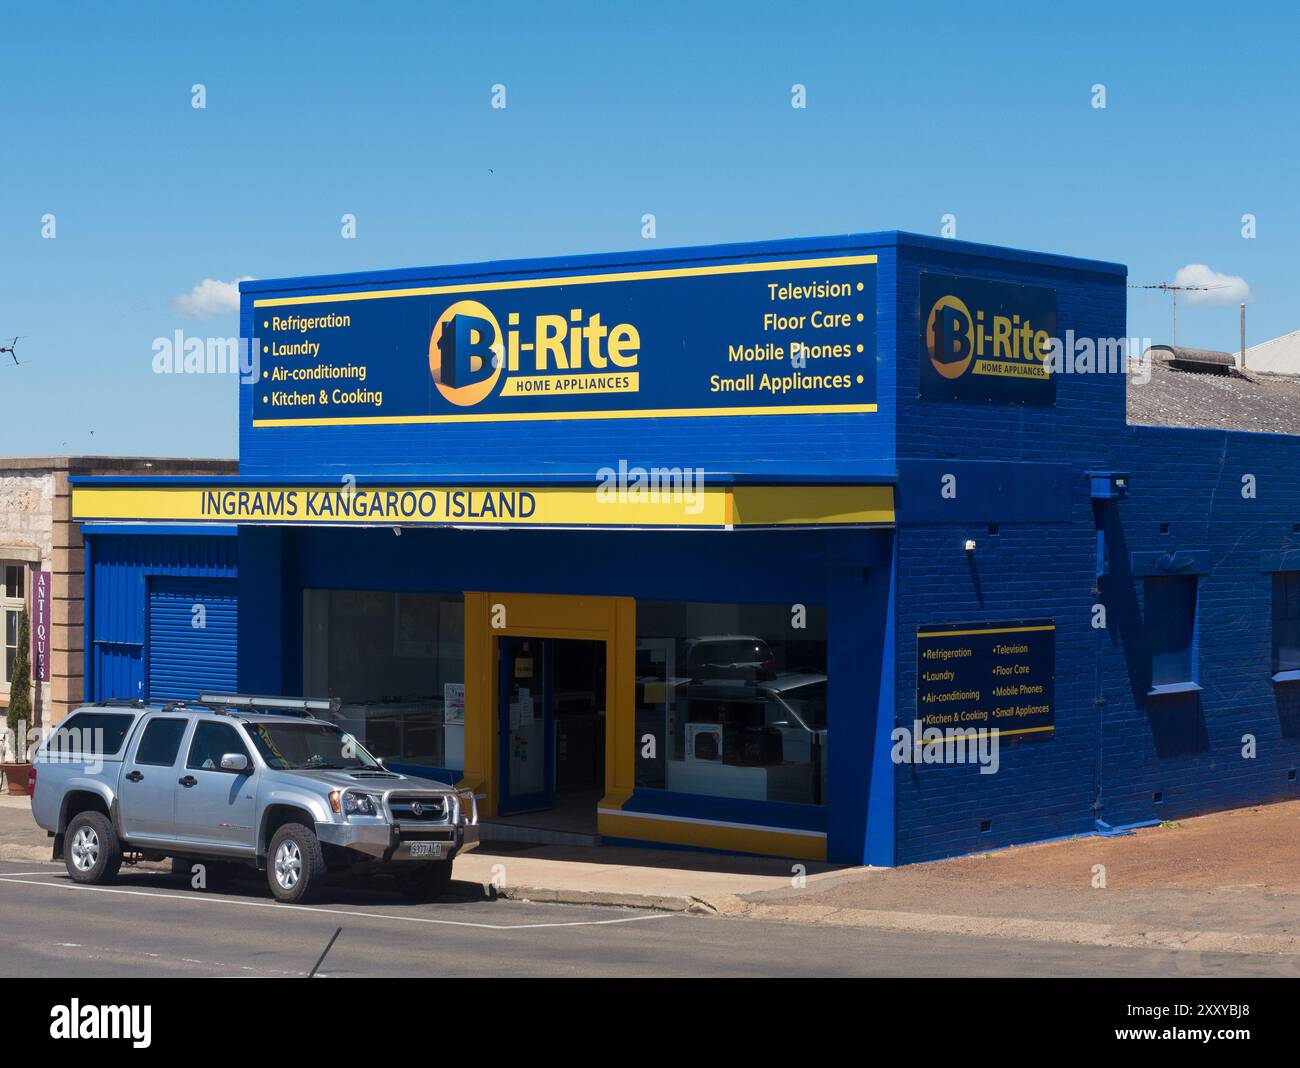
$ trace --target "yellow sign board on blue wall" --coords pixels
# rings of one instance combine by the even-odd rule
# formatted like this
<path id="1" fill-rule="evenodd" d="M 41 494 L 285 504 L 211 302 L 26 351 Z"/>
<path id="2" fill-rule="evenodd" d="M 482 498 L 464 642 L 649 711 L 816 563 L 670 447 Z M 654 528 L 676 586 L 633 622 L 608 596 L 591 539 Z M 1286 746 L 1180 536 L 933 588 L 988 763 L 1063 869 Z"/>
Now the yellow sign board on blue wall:
<path id="1" fill-rule="evenodd" d="M 876 411 L 876 255 L 858 254 L 664 266 L 651 268 L 350 291 L 301 290 L 253 297 L 252 312 L 258 371 L 252 393 L 252 423 L 257 428 L 416 423 L 872 412 Z"/>

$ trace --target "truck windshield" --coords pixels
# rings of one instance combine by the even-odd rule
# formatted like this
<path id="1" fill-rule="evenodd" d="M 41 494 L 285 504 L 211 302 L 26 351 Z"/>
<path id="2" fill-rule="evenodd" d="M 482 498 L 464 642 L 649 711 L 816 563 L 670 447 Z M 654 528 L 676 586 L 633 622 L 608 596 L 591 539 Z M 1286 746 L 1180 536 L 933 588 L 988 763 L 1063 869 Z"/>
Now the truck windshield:
<path id="1" fill-rule="evenodd" d="M 268 766 L 278 770 L 375 768 L 381 766 L 352 736 L 332 725 L 320 723 L 279 722 L 273 723 L 245 723 L 244 728 Z"/>

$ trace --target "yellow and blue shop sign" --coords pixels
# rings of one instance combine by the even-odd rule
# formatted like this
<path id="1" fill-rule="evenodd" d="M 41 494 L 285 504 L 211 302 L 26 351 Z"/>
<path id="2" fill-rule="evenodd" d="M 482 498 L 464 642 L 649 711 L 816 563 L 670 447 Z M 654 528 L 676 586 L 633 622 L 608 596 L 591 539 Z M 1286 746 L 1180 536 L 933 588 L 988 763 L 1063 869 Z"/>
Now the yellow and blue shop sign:
<path id="1" fill-rule="evenodd" d="M 868 413 L 876 410 L 876 255 L 858 254 L 715 263 L 324 292 L 312 291 L 253 296 L 252 313 L 259 372 L 252 398 L 253 427 L 357 426 L 426 423 Z"/>

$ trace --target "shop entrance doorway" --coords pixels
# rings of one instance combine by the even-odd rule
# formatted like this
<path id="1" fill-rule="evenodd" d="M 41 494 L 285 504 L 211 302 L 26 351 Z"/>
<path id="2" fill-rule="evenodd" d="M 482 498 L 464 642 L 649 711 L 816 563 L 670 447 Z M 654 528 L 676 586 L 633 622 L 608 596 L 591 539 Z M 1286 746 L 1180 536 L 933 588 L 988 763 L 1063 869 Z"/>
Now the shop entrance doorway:
<path id="1" fill-rule="evenodd" d="M 600 844 L 603 824 L 630 799 L 635 788 L 635 603 L 630 597 L 472 592 L 465 593 L 465 765 L 458 785 L 476 792 L 485 841 L 497 840 L 581 846 Z M 526 769 L 519 763 L 525 754 L 530 758 Z"/>
<path id="2" fill-rule="evenodd" d="M 595 833 L 595 810 L 604 788 L 606 730 L 606 649 L 603 641 L 521 636 L 499 639 L 499 815 L 547 812 L 555 815 L 544 823 L 558 830 Z"/>

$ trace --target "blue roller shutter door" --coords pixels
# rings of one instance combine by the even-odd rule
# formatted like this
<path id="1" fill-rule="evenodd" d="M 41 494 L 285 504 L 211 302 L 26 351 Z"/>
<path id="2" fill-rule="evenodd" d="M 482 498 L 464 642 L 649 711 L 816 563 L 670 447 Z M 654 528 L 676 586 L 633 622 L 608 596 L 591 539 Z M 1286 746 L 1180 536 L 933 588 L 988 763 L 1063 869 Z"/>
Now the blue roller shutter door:
<path id="1" fill-rule="evenodd" d="M 234 580 L 154 577 L 150 580 L 148 647 L 147 651 L 148 697 L 152 700 L 195 700 L 202 691 L 237 692 L 237 588 Z"/>

